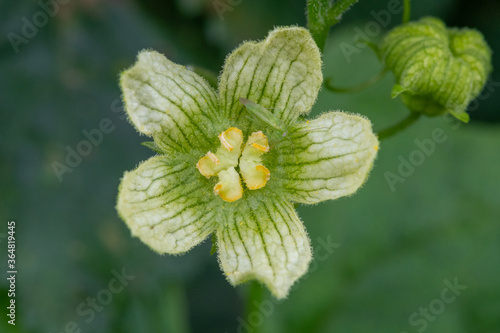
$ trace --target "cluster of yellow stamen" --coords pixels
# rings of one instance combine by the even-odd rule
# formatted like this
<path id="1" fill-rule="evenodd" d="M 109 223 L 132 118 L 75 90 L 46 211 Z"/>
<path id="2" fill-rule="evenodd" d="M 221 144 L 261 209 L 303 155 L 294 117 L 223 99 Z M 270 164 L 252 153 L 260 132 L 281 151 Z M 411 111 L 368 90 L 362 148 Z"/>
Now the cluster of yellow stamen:
<path id="1" fill-rule="evenodd" d="M 239 169 L 246 186 L 250 190 L 255 190 L 264 187 L 270 178 L 270 172 L 266 167 L 261 164 L 261 156 L 270 150 L 267 138 L 262 132 L 255 132 L 250 135 L 242 151 L 243 137 L 242 131 L 235 127 L 231 127 L 218 136 L 221 144 L 216 153 L 208 152 L 205 156 L 200 159 L 196 165 L 201 174 L 208 178 L 215 176 L 219 176 L 219 181 L 214 188 L 214 193 L 227 202 L 233 202 L 241 198 L 243 194 L 243 188 L 241 183 L 240 176 L 236 170 L 239 164 Z"/>

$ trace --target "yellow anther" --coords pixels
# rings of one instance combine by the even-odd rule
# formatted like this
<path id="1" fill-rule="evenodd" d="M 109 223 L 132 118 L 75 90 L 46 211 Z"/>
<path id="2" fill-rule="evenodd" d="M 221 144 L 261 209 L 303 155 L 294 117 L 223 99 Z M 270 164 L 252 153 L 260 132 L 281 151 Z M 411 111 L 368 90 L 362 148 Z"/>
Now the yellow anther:
<path id="1" fill-rule="evenodd" d="M 261 131 L 252 133 L 248 140 L 244 150 L 240 159 L 240 171 L 244 181 L 248 189 L 253 190 L 259 189 L 265 186 L 270 177 L 270 171 L 261 164 L 261 156 L 265 153 L 269 151 L 269 147 L 267 138 Z"/>
<path id="2" fill-rule="evenodd" d="M 264 146 L 256 143 L 252 143 L 252 146 L 260 151 L 264 152 L 268 152 L 269 150 L 269 146 Z"/>
<path id="3" fill-rule="evenodd" d="M 196 167 L 202 175 L 206 177 L 207 178 L 217 175 L 218 171 L 219 171 L 217 167 L 219 163 L 219 160 L 216 155 L 212 153 L 209 151 L 208 153 L 197 162 Z"/>
<path id="4" fill-rule="evenodd" d="M 208 178 L 217 175 L 220 171 L 232 166 L 236 167 L 238 164 L 238 160 L 241 153 L 241 147 L 243 140 L 243 136 L 242 131 L 234 127 L 232 127 L 218 135 L 221 142 L 221 146 L 217 150 L 215 154 L 209 151 L 206 155 L 199 160 L 196 166 L 202 175 Z"/>
<path id="5" fill-rule="evenodd" d="M 235 127 L 231 127 L 218 136 L 221 143 L 215 154 L 209 151 L 206 155 L 199 160 L 196 166 L 200 173 L 208 178 L 215 176 L 219 176 L 219 182 L 213 187 L 213 192 L 227 202 L 233 202 L 239 199 L 243 196 L 243 189 L 239 173 L 234 169 L 239 166 L 240 171 L 246 185 L 249 190 L 255 190 L 264 187 L 270 178 L 270 171 L 262 165 L 261 155 L 269 151 L 268 139 L 261 131 L 252 133 L 249 137 L 242 152 L 243 135 L 242 131 Z"/>
<path id="6" fill-rule="evenodd" d="M 223 186 L 223 185 L 218 183 L 214 188 L 214 192 L 217 196 L 218 195 Z"/>
<path id="7" fill-rule="evenodd" d="M 267 182 L 270 178 L 270 172 L 267 168 L 262 165 L 258 165 L 253 169 L 242 171 L 246 186 L 251 190 L 259 189 L 265 186 Z"/>
<path id="8" fill-rule="evenodd" d="M 264 153 L 269 151 L 269 147 L 267 137 L 260 131 L 251 134 L 247 141 L 247 145 L 250 145 L 255 148 Z"/>
<path id="9" fill-rule="evenodd" d="M 222 132 L 218 137 L 222 144 L 228 151 L 232 151 L 233 149 L 233 148 L 230 143 L 229 143 L 225 137 L 225 132 Z"/>
<path id="10" fill-rule="evenodd" d="M 206 156 L 207 156 L 216 164 L 214 165 L 218 165 L 219 164 L 219 160 L 215 154 L 214 154 L 209 151 Z"/>
<path id="11" fill-rule="evenodd" d="M 266 181 L 270 179 L 270 172 L 265 166 L 261 165 L 257 165 L 256 168 L 256 169 L 264 175 Z"/>
<path id="12" fill-rule="evenodd" d="M 221 142 L 221 143 L 230 153 L 236 146 L 240 147 L 243 140 L 243 134 L 241 130 L 235 127 L 232 127 L 221 133 L 218 137 Z"/>
<path id="13" fill-rule="evenodd" d="M 221 171 L 218 175 L 219 177 L 219 182 L 215 185 L 214 190 L 215 194 L 220 196 L 223 200 L 229 202 L 233 202 L 241 198 L 243 194 L 243 190 L 240 179 L 239 175 L 233 166 L 225 170 Z"/>

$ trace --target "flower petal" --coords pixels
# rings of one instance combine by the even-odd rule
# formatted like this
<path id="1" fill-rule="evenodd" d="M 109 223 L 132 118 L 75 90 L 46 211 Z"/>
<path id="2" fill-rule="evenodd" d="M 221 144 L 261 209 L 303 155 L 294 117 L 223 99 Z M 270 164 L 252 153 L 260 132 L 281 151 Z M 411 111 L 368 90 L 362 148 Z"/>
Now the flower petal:
<path id="1" fill-rule="evenodd" d="M 206 81 L 196 74 L 170 61 L 160 53 L 153 51 L 143 51 L 138 55 L 138 59 L 134 66 L 122 73 L 120 82 L 123 93 L 126 110 L 132 122 L 139 132 L 154 137 L 163 143 L 162 148 L 177 150 L 180 148 L 189 149 L 200 140 L 206 140 L 213 136 L 210 125 L 217 112 L 217 98 L 214 91 Z"/>
<path id="2" fill-rule="evenodd" d="M 217 236 L 220 265 L 231 284 L 236 285 L 252 279 L 256 279 L 264 283 L 277 298 L 282 298 L 286 297 L 292 284 L 306 272 L 311 258 L 311 252 L 309 239 L 300 220 L 291 204 L 285 201 L 279 202 L 272 200 L 264 200 L 255 205 L 243 205 L 233 212 L 225 225 L 218 227 Z"/>
<path id="3" fill-rule="evenodd" d="M 312 121 L 302 124 L 290 134 L 291 142 L 282 152 L 281 170 L 275 174 L 285 182 L 284 186 L 291 196 L 290 200 L 301 203 L 311 204 L 352 194 L 362 185 L 371 169 L 379 147 L 378 141 L 371 128 L 371 123 L 366 118 L 341 112 L 329 112 Z"/>
<path id="4" fill-rule="evenodd" d="M 307 29 L 296 27 L 288 27 L 286 28 L 278 28 L 271 32 L 265 41 L 259 43 L 251 42 L 244 43 L 227 58 L 220 80 L 219 92 L 221 104 L 221 108 L 229 118 L 238 118 L 243 110 L 243 106 L 239 101 L 240 96 L 246 98 L 270 110 L 287 124 L 292 123 L 298 116 L 310 112 L 322 83 L 321 60 L 320 52 Z"/>
<path id="5" fill-rule="evenodd" d="M 200 177 L 196 168 L 188 163 L 173 165 L 169 165 L 164 156 L 155 156 L 144 162 L 135 170 L 131 172 L 126 172 L 122 180 L 118 196 L 117 210 L 130 229 L 133 235 L 138 237 L 154 250 L 160 253 L 181 253 L 187 251 L 202 241 L 215 230 L 216 212 L 208 205 L 213 194 L 208 192 L 204 193 L 195 177 Z"/>

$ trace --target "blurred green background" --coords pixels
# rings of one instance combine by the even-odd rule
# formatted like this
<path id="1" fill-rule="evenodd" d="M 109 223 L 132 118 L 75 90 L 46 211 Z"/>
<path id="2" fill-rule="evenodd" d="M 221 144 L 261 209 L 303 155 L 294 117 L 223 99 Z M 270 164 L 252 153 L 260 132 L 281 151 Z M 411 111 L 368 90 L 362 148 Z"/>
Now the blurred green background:
<path id="1" fill-rule="evenodd" d="M 0 321 L 0 332 L 100 332 L 268 332 L 493 332 L 500 332 L 500 97 L 500 78 L 495 71 L 483 95 L 471 105 L 472 123 L 463 126 L 444 118 L 424 119 L 400 135 L 383 142 L 377 161 L 366 185 L 353 197 L 298 209 L 310 235 L 316 256 L 309 273 L 296 284 L 287 300 L 277 303 L 265 289 L 259 313 L 243 314 L 248 286 L 232 287 L 226 282 L 207 241 L 183 256 L 158 256 L 132 236 L 113 208 L 121 175 L 153 154 L 139 143 L 145 141 L 123 117 L 117 80 L 120 71 L 132 65 L 139 50 L 149 47 L 184 65 L 195 64 L 219 73 L 226 55 L 244 40 L 263 38 L 276 25 L 305 25 L 305 1 L 225 0 L 132 1 L 66 0 L 36 33 L 19 44 L 17 54 L 8 38 L 10 32 L 22 36 L 23 25 L 43 9 L 39 2 L 2 0 L 0 7 L 0 146 L 1 162 L 0 239 L 1 259 L 0 301 L 4 310 L 7 305 L 6 252 L 7 221 L 16 220 L 17 258 L 16 327 L 9 326 L 3 309 Z M 352 44 L 358 29 L 365 32 L 366 23 L 375 19 L 372 13 L 387 9 L 388 0 L 360 1 L 332 31 L 324 57 L 324 74 L 340 86 L 354 85 L 376 74 L 381 66 L 367 47 L 347 60 L 339 46 L 342 42 Z M 433 15 L 442 18 L 448 25 L 476 27 L 482 31 L 494 51 L 499 51 L 500 5 L 498 1 L 424 0 L 412 2 L 412 18 Z M 388 75 L 383 81 L 359 94 L 335 94 L 322 90 L 311 116 L 327 110 L 340 109 L 368 116 L 377 131 L 405 116 L 407 112 L 399 101 L 389 99 L 393 78 Z M 108 117 L 114 129 L 75 167 L 59 180 L 53 169 L 53 162 L 65 163 L 67 148 L 74 149 L 85 137 L 82 131 L 99 128 L 99 122 Z M 415 140 L 426 141 L 437 127 L 446 132 L 446 138 L 400 183 L 391 188 L 386 180 L 387 172 L 397 173 L 402 159 L 407 160 L 418 148 Z M 108 284 L 123 268 L 131 278 L 122 290 L 110 295 Z M 448 282 L 467 286 L 449 303 L 441 301 Z M 88 298 L 111 296 L 91 310 Z M 386 29 L 400 23 L 400 15 L 391 16 Z M 494 52 L 494 67 L 500 68 L 499 54 Z M 336 243 L 328 252 L 324 242 Z"/>

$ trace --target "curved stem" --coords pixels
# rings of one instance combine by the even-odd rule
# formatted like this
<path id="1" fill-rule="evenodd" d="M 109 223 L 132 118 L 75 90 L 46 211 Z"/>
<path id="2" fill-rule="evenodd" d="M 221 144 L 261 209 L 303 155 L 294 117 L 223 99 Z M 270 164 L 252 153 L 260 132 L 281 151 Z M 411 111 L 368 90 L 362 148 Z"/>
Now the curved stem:
<path id="1" fill-rule="evenodd" d="M 404 10 L 403 14 L 402 23 L 404 24 L 410 21 L 411 9 L 410 0 L 404 0 Z"/>
<path id="2" fill-rule="evenodd" d="M 379 74 L 364 82 L 357 85 L 351 86 L 353 87 L 344 88 L 336 87 L 331 84 L 331 78 L 326 79 L 324 84 L 327 89 L 333 92 L 340 93 L 353 93 L 361 91 L 380 81 L 383 78 L 387 71 L 386 69 L 383 69 Z"/>
<path id="3" fill-rule="evenodd" d="M 383 140 L 392 136 L 405 129 L 415 122 L 420 118 L 421 114 L 422 113 L 410 112 L 410 114 L 405 118 L 396 124 L 379 132 L 378 133 L 378 138 L 379 140 Z"/>
<path id="4" fill-rule="evenodd" d="M 372 42 L 368 40 L 361 38 L 359 38 L 355 40 L 355 43 L 359 45 L 359 44 L 363 44 L 369 47 L 377 56 L 379 59 L 379 53 L 378 44 Z"/>

